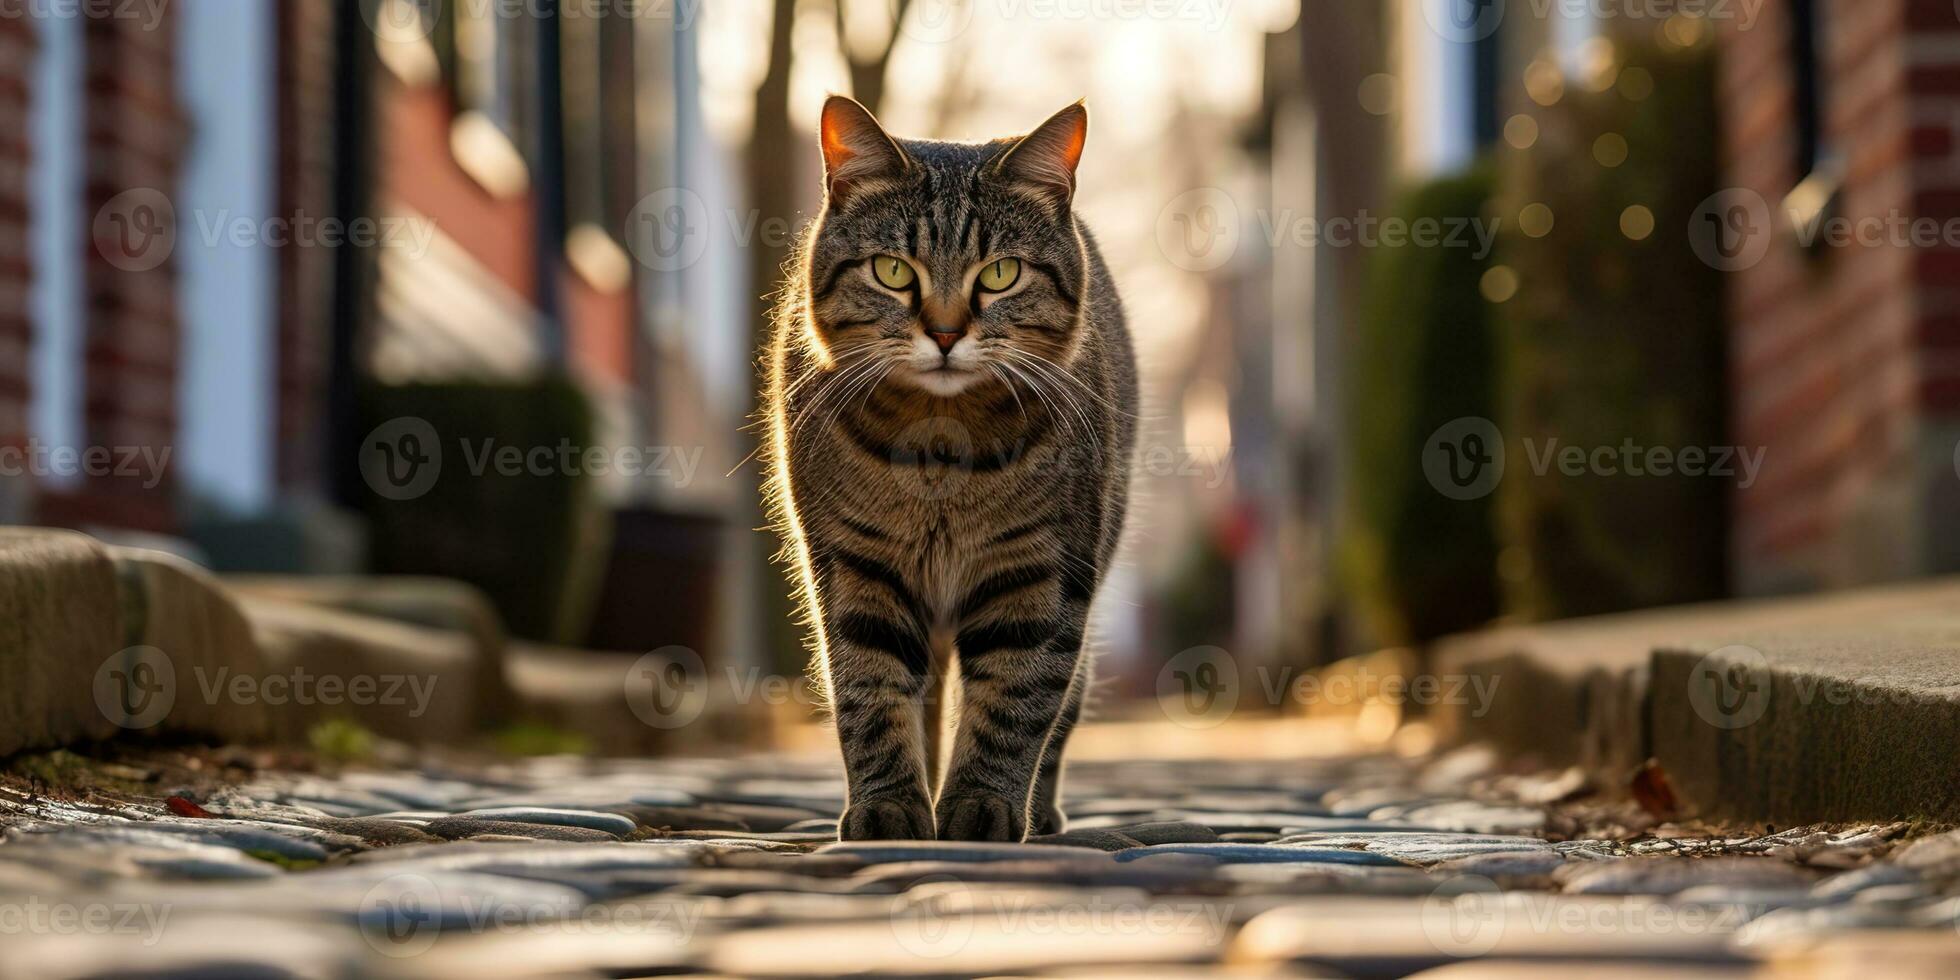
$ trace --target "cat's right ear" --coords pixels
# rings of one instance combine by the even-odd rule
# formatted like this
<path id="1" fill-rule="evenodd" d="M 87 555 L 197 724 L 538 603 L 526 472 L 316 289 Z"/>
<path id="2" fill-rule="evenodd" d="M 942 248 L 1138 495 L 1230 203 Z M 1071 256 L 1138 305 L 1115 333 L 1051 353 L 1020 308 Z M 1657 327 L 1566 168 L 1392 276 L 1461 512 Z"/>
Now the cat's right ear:
<path id="1" fill-rule="evenodd" d="M 821 113 L 820 140 L 824 159 L 826 188 L 832 205 L 839 203 L 868 182 L 895 178 L 909 166 L 909 160 L 899 146 L 882 128 L 869 111 L 853 99 L 833 94 L 827 100 Z"/>

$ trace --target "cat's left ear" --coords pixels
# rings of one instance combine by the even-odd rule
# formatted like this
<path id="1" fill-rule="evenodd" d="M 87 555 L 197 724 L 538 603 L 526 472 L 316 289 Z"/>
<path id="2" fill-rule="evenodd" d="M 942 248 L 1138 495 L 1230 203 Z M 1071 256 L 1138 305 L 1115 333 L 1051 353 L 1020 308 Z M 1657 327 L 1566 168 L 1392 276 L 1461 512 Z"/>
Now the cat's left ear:
<path id="1" fill-rule="evenodd" d="M 1075 189 L 1077 167 L 1086 142 L 1088 113 L 1080 101 L 1055 114 L 1008 150 L 996 167 L 1000 173 L 1028 187 L 1064 210 L 1070 205 Z"/>
<path id="2" fill-rule="evenodd" d="M 906 154 L 862 105 L 847 97 L 832 94 L 827 100 L 821 113 L 820 142 L 824 159 L 826 185 L 832 205 L 841 204 L 849 194 L 861 185 L 895 177 L 910 165 Z"/>

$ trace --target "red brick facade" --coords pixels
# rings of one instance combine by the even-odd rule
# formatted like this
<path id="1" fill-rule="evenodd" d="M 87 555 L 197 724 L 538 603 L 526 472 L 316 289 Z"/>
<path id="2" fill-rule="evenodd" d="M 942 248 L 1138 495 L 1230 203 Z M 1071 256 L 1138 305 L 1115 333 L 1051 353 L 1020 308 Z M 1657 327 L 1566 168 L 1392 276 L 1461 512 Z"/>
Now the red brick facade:
<path id="1" fill-rule="evenodd" d="M 26 411 L 30 395 L 31 330 L 28 303 L 31 274 L 28 201 L 30 85 L 37 39 L 34 24 L 25 18 L 0 18 L 0 445 L 21 445 L 26 439 Z"/>
<path id="2" fill-rule="evenodd" d="M 1782 202 L 1804 175 L 1797 173 L 1798 112 L 1789 0 L 1769 0 L 1758 23 L 1725 34 L 1722 77 L 1727 185 L 1758 193 L 1776 217 L 1774 238 L 1764 258 L 1730 277 L 1735 439 L 1765 452 L 1761 479 L 1737 495 L 1734 551 L 1741 592 L 1767 592 L 1860 584 L 1941 570 L 1953 560 L 1934 547 L 1943 507 L 1951 507 L 1955 482 L 1951 424 L 1960 411 L 1960 243 L 1918 248 L 1888 230 L 1866 243 L 1801 247 Z M 1843 228 L 1890 228 L 1960 219 L 1960 162 L 1953 127 L 1960 124 L 1960 19 L 1951 0 L 1818 0 L 1824 19 L 1816 60 L 1823 85 L 1821 120 L 1824 145 L 1841 159 L 1837 214 Z"/>
<path id="3" fill-rule="evenodd" d="M 130 204 L 130 192 L 166 199 L 175 191 L 187 128 L 176 98 L 176 8 L 163 4 L 155 20 L 110 17 L 87 19 L 83 25 L 83 83 L 85 91 L 83 210 L 93 244 L 83 262 L 83 313 L 88 325 L 84 351 L 84 440 L 89 447 L 136 448 L 161 453 L 176 443 L 178 366 L 181 345 L 174 256 L 155 263 L 152 248 L 182 247 L 190 232 L 180 220 L 169 237 L 124 237 L 129 219 L 171 224 L 167 215 L 143 218 L 143 202 Z M 166 467 L 162 484 L 152 488 L 113 474 L 89 480 L 76 493 L 43 496 L 40 517 L 45 523 L 69 525 L 98 524 L 164 530 L 174 525 L 174 483 Z"/>

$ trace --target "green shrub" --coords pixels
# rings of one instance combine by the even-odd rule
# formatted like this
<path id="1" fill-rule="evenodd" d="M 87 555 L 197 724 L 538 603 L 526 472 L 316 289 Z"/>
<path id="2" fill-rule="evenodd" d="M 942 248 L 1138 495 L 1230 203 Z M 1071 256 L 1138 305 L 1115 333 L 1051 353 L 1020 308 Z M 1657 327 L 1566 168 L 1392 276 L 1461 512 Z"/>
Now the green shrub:
<path id="1" fill-rule="evenodd" d="M 1688 51 L 1622 45 L 1617 83 L 1600 92 L 1575 81 L 1552 107 L 1533 110 L 1540 136 L 1532 146 L 1505 156 L 1500 257 L 1519 277 L 1516 296 L 1498 307 L 1507 470 L 1498 495 L 1507 610 L 1532 618 L 1572 616 L 1715 597 L 1726 587 L 1727 493 L 1735 483 L 1705 476 L 1568 475 L 1549 459 L 1553 439 L 1562 447 L 1707 447 L 1725 445 L 1725 332 L 1721 275 L 1696 258 L 1687 238 L 1691 215 L 1718 187 L 1714 57 L 1709 44 Z M 1529 204 L 1546 204 L 1555 218 L 1551 233 L 1535 238 L 1520 230 L 1518 214 Z M 1622 227 L 1624 211 L 1636 205 L 1652 212 L 1652 232 L 1638 241 Z M 1626 160 L 1610 167 L 1617 147 L 1612 135 L 1625 139 Z"/>
<path id="2" fill-rule="evenodd" d="M 398 437 L 402 420 L 422 419 L 433 431 L 440 447 L 439 475 L 423 493 L 398 500 L 368 492 L 372 562 L 378 572 L 448 577 L 475 585 L 490 597 L 513 635 L 551 643 L 582 643 L 607 559 L 608 514 L 598 498 L 595 477 L 580 466 L 560 466 L 562 446 L 579 451 L 595 445 L 593 411 L 584 393 L 568 379 L 549 378 L 529 383 L 458 382 L 369 387 L 362 392 L 363 430 Z M 528 459 L 511 471 L 501 467 L 487 451 L 541 452 L 542 468 L 533 468 Z M 369 446 L 361 447 L 364 472 L 384 463 Z"/>
<path id="3" fill-rule="evenodd" d="M 1342 544 L 1343 578 L 1349 600 L 1373 643 L 1415 643 L 1484 623 L 1498 612 L 1493 521 L 1489 499 L 1454 500 L 1433 488 L 1424 473 L 1423 458 L 1427 437 L 1455 419 L 1493 415 L 1491 327 L 1479 287 L 1490 260 L 1481 247 L 1409 242 L 1371 252 L 1359 334 L 1351 338 L 1348 410 L 1347 534 Z M 1493 184 L 1489 172 L 1483 169 L 1425 184 L 1404 192 L 1394 213 L 1412 227 L 1423 218 L 1448 223 L 1483 220 Z"/>

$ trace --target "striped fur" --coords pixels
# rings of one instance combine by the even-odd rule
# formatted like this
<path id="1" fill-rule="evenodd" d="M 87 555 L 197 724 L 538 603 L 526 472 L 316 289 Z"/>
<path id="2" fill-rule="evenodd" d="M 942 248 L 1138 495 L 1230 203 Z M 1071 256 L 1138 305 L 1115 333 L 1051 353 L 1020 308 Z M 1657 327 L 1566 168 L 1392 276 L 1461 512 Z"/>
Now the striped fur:
<path id="1" fill-rule="evenodd" d="M 1091 673 L 1082 642 L 1092 600 L 1110 565 L 1126 512 L 1137 403 L 1134 360 L 1120 300 L 1093 240 L 1069 207 L 1087 114 L 1074 105 L 1022 139 L 970 144 L 893 140 L 855 103 L 835 97 L 825 108 L 826 205 L 793 259 L 767 354 L 770 501 L 813 628 L 814 664 L 835 720 L 849 780 L 842 838 L 1013 840 L 1062 829 L 1058 802 L 1064 745 L 1081 711 Z M 887 289 L 868 265 L 877 256 L 901 256 L 918 270 L 916 289 Z M 1020 260 L 1017 285 L 997 294 L 979 289 L 976 270 L 1002 257 Z M 963 332 L 948 351 L 931 339 L 928 329 Z"/>

